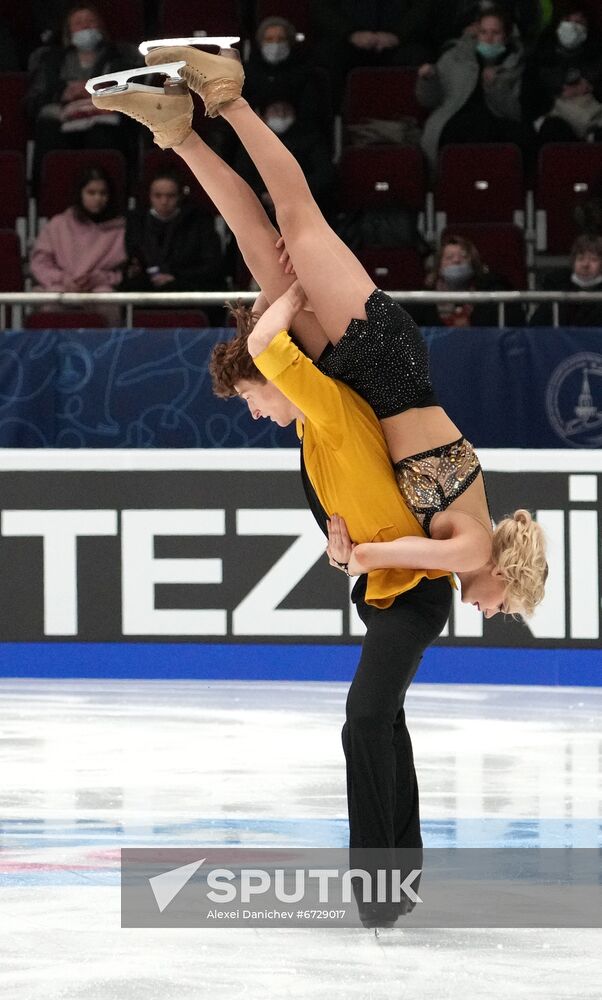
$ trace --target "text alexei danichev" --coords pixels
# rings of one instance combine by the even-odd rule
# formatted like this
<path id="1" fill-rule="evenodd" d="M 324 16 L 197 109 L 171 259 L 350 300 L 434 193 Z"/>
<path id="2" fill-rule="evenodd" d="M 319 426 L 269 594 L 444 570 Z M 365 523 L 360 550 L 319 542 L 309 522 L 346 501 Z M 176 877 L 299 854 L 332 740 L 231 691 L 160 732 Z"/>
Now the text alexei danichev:
<path id="1" fill-rule="evenodd" d="M 220 920 L 259 919 L 292 919 L 296 916 L 294 911 L 264 910 L 237 909 L 228 911 L 211 909 L 206 912 L 206 918 Z"/>

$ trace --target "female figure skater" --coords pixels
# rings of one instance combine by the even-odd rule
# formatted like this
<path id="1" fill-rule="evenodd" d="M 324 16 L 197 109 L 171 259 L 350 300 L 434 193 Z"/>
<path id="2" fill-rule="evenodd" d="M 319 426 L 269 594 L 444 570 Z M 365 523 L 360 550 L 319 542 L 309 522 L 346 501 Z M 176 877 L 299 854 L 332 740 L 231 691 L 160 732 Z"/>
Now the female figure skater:
<path id="1" fill-rule="evenodd" d="M 459 576 L 463 598 L 489 617 L 499 612 L 531 614 L 543 597 L 547 569 L 542 531 L 527 511 L 519 510 L 492 529 L 480 463 L 473 449 L 435 399 L 428 371 L 427 351 L 418 328 L 407 313 L 386 294 L 378 290 L 358 260 L 329 227 L 313 199 L 298 163 L 241 96 L 244 73 L 234 49 L 216 56 L 192 46 L 167 45 L 149 50 L 146 60 L 149 65 L 183 62 L 177 73 L 203 98 L 209 116 L 220 115 L 233 127 L 261 175 L 275 205 L 282 241 L 247 185 L 191 131 L 192 106 L 189 94 L 178 88 L 150 88 L 132 84 L 92 97 L 97 107 L 123 111 L 152 128 L 157 145 L 174 148 L 195 174 L 236 236 L 245 261 L 269 302 L 274 303 L 295 278 L 283 270 L 288 254 L 313 312 L 301 311 L 295 321 L 295 334 L 321 371 L 346 383 L 369 402 L 381 423 L 402 496 L 428 537 L 424 539 L 402 539 L 382 545 L 368 543 L 353 552 L 342 522 L 331 522 L 329 553 L 332 564 L 349 572 L 396 566 L 450 569 Z"/>

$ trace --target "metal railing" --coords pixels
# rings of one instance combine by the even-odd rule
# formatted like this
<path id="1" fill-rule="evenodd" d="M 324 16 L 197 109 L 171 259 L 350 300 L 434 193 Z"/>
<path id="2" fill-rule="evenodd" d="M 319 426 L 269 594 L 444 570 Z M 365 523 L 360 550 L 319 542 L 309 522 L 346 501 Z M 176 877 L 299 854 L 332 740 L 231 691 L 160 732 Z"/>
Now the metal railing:
<path id="1" fill-rule="evenodd" d="M 241 301 L 246 304 L 254 302 L 258 293 L 246 291 L 212 292 L 121 292 L 86 293 L 40 292 L 0 292 L 0 330 L 4 331 L 7 327 L 7 308 L 12 307 L 39 307 L 43 305 L 52 305 L 60 308 L 64 307 L 96 305 L 118 305 L 124 307 L 124 326 L 129 329 L 133 324 L 133 310 L 139 306 L 167 306 L 180 308 L 188 306 L 221 306 L 228 302 Z M 440 292 L 424 291 L 389 291 L 391 297 L 409 307 L 412 303 L 429 304 L 445 303 L 460 304 L 488 303 L 497 305 L 498 327 L 504 327 L 506 306 L 513 304 L 533 304 L 548 303 L 552 305 L 552 326 L 559 326 L 559 305 L 565 303 L 588 304 L 602 301 L 602 292 L 524 291 Z M 11 328 L 18 328 L 11 320 Z"/>

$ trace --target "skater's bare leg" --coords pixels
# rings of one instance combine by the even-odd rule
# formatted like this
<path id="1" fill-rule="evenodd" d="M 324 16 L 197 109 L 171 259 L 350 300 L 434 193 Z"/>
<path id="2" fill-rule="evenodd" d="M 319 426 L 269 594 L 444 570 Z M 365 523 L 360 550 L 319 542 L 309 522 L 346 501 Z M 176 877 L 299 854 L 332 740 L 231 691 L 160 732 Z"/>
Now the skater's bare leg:
<path id="1" fill-rule="evenodd" d="M 334 344 L 340 339 L 352 318 L 366 318 L 365 302 L 376 286 L 355 256 L 336 235 L 325 220 L 314 200 L 299 164 L 278 138 L 254 112 L 243 98 L 237 98 L 220 109 L 220 114 L 235 130 L 258 170 L 275 205 L 277 220 L 297 275 L 321 326 Z"/>
<path id="2" fill-rule="evenodd" d="M 195 133 L 191 132 L 184 142 L 173 149 L 185 162 L 214 203 L 235 237 L 242 255 L 248 268 L 269 302 L 275 301 L 288 289 L 295 279 L 292 275 L 285 274 L 279 262 L 280 253 L 276 246 L 279 234 L 270 221 L 261 203 L 247 183 L 227 164 Z M 302 311 L 297 315 L 294 325 L 295 334 L 310 357 L 315 358 L 321 354 L 328 340 L 314 313 Z"/>

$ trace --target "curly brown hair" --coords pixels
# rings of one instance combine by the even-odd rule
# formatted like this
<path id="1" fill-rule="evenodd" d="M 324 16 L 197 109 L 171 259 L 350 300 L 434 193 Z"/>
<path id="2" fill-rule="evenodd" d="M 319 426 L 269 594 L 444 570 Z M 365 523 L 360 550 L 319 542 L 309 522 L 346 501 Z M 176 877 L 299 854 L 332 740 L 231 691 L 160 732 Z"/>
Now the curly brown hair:
<path id="1" fill-rule="evenodd" d="M 239 304 L 235 306 L 230 306 L 230 312 L 236 319 L 237 333 L 231 340 L 219 343 L 214 346 L 209 363 L 209 369 L 214 394 L 221 398 L 230 398 L 237 395 L 236 385 L 242 380 L 266 383 L 266 379 L 256 366 L 248 350 L 248 338 L 257 319 L 250 308 Z"/>

